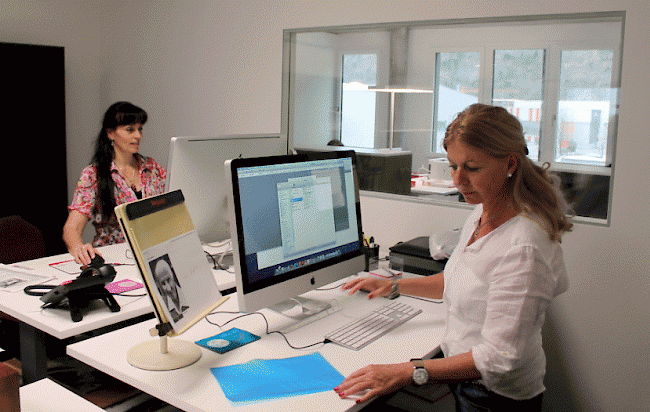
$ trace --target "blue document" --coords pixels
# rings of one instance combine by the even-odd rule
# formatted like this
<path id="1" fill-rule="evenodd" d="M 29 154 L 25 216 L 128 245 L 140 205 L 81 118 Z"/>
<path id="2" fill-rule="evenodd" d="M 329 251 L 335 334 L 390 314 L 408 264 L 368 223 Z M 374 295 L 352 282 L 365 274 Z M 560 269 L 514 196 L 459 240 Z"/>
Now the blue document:
<path id="1" fill-rule="evenodd" d="M 215 368 L 211 370 L 228 399 L 234 403 L 249 403 L 332 390 L 337 385 L 345 378 L 325 360 L 320 353 L 313 354 L 283 359 L 262 360 L 256 359 L 243 364 Z"/>

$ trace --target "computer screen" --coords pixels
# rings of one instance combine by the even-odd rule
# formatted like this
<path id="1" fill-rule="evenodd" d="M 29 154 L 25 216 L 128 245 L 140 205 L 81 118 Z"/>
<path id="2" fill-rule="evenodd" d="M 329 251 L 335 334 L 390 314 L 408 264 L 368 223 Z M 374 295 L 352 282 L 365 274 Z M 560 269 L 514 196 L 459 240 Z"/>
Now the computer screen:
<path id="1" fill-rule="evenodd" d="M 231 206 L 231 233 L 236 273 L 239 310 L 251 312 L 266 308 L 282 307 L 284 302 L 311 290 L 363 271 L 365 267 L 362 238 L 361 212 L 354 169 L 355 159 L 353 150 L 307 155 L 299 155 L 249 159 L 236 159 L 226 162 L 226 170 L 229 175 Z"/>
<path id="2" fill-rule="evenodd" d="M 221 241 L 230 238 L 230 227 L 228 219 L 228 212 L 224 163 L 228 159 L 243 157 L 276 156 L 288 153 L 286 136 L 278 134 L 239 134 L 241 135 L 172 137 L 170 142 L 166 186 L 167 191 L 182 190 L 188 210 L 202 243 L 206 244 Z"/>

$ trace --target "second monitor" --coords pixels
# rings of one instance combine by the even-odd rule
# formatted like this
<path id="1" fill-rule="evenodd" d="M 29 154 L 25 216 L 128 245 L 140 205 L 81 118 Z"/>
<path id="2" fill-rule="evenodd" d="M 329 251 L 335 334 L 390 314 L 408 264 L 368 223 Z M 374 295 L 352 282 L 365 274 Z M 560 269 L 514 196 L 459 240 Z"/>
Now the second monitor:
<path id="1" fill-rule="evenodd" d="M 281 155 L 287 153 L 287 137 L 280 134 L 240 134 L 238 135 L 210 136 L 194 136 L 172 137 L 170 142 L 166 191 L 181 189 L 185 197 L 185 203 L 196 228 L 201 242 L 205 244 L 228 239 L 230 235 L 224 166 L 224 162 L 229 159 Z"/>

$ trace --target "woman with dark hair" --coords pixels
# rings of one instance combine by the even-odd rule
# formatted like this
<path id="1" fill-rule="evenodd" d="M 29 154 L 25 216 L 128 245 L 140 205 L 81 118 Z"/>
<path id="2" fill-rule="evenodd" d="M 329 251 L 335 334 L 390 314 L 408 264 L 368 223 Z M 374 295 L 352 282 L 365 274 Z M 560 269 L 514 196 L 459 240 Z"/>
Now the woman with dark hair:
<path id="1" fill-rule="evenodd" d="M 82 172 L 76 187 L 72 203 L 69 207 L 69 215 L 63 229 L 63 238 L 70 253 L 79 264 L 89 264 L 97 252 L 94 247 L 124 242 L 124 238 L 114 211 L 115 206 L 146 197 L 161 194 L 165 191 L 166 170 L 152 158 L 143 156 L 138 153 L 143 127 L 148 117 L 144 110 L 128 102 L 116 102 L 106 111 L 91 162 Z M 92 244 L 84 244 L 81 237 L 88 220 L 92 223 L 96 231 Z"/>
<path id="2" fill-rule="evenodd" d="M 557 183 L 547 172 L 548 165 L 538 166 L 527 157 L 528 151 L 520 122 L 504 108 L 475 103 L 459 114 L 447 129 L 443 144 L 447 154 L 454 183 L 468 203 L 476 206 L 464 224 L 459 241 L 442 272 L 428 277 L 392 280 L 364 278 L 354 280 L 343 286 L 352 293 L 362 289 L 370 291 L 369 298 L 398 293 L 441 299 L 446 303 L 446 329 L 440 345 L 445 358 L 412 361 L 391 365 L 371 365 L 352 374 L 334 390 L 343 398 L 365 391 L 357 402 L 395 391 L 410 383 L 448 382 L 456 399 L 457 411 L 541 410 L 545 364 L 541 332 L 547 309 L 554 297 L 567 290 L 568 282 L 560 242 L 563 234 L 572 229 L 567 206 L 559 191 Z"/>

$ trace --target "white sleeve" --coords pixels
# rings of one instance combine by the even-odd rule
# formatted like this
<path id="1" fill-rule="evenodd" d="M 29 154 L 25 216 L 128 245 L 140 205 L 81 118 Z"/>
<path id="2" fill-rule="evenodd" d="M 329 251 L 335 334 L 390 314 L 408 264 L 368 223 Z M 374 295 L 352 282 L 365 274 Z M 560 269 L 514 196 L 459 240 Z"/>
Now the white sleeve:
<path id="1" fill-rule="evenodd" d="M 553 267 L 543 259 L 539 250 L 533 246 L 515 246 L 507 252 L 494 268 L 490 268 L 488 296 L 486 304 L 486 317 L 481 333 L 481 342 L 472 349 L 473 358 L 487 388 L 497 393 L 506 391 L 512 393 L 512 386 L 525 386 L 527 380 L 534 381 L 544 374 L 545 362 L 541 359 L 544 355 L 541 345 L 541 330 L 545 317 L 546 310 L 556 291 L 557 276 L 553 272 Z"/>

